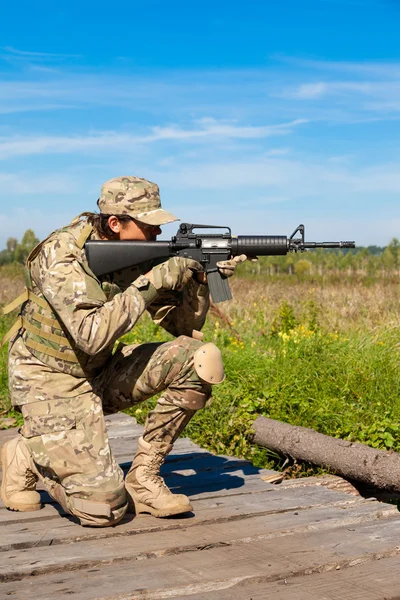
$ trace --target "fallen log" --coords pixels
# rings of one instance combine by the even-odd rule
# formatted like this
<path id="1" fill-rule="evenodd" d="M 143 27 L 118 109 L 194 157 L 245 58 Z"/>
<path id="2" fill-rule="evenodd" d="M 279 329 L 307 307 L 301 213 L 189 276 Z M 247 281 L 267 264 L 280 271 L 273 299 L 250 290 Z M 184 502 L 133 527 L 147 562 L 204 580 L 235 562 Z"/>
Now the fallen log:
<path id="1" fill-rule="evenodd" d="M 392 492 L 400 492 L 400 454 L 390 451 L 381 451 L 359 443 L 347 441 L 321 434 L 312 429 L 292 425 L 260 416 L 254 422 L 252 426 L 255 432 L 252 441 L 257 444 L 270 449 L 282 455 L 330 469 L 344 478 L 362 482 Z"/>

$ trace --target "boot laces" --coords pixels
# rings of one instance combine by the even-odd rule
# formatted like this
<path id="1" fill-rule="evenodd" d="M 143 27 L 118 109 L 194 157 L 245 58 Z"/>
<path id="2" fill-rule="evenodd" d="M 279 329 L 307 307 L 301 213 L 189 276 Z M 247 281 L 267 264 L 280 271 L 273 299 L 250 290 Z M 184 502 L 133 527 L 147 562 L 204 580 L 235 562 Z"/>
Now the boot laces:
<path id="1" fill-rule="evenodd" d="M 26 469 L 25 474 L 25 488 L 28 489 L 33 489 L 36 487 L 37 479 L 38 479 L 36 475 L 32 470 L 28 469 Z"/>
<path id="2" fill-rule="evenodd" d="M 166 485 L 161 475 L 159 474 L 161 466 L 164 461 L 164 455 L 160 453 L 160 454 L 156 453 L 151 459 L 148 464 L 148 468 L 146 469 L 148 478 L 157 484 L 162 486 L 165 490 L 170 491 Z"/>

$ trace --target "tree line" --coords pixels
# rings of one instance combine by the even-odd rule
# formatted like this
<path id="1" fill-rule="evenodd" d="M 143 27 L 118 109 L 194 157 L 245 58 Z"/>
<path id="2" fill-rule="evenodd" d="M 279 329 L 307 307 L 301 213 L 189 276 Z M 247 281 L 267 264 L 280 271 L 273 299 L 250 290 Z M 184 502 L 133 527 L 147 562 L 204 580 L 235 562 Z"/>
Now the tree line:
<path id="1" fill-rule="evenodd" d="M 6 248 L 0 252 L 0 265 L 11 264 L 15 263 L 24 264 L 30 252 L 40 241 L 35 235 L 32 229 L 27 229 L 24 234 L 20 243 L 16 238 L 12 237 L 8 238 L 6 244 Z"/>

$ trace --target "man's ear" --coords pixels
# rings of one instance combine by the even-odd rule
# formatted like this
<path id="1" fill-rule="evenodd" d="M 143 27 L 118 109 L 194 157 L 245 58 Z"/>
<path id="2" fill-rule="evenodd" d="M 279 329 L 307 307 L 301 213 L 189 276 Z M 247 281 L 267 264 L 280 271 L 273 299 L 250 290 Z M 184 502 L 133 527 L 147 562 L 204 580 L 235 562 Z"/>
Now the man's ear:
<path id="1" fill-rule="evenodd" d="M 121 229 L 121 224 L 119 220 L 115 215 L 111 215 L 108 219 L 108 224 L 110 228 L 113 233 L 120 233 Z"/>

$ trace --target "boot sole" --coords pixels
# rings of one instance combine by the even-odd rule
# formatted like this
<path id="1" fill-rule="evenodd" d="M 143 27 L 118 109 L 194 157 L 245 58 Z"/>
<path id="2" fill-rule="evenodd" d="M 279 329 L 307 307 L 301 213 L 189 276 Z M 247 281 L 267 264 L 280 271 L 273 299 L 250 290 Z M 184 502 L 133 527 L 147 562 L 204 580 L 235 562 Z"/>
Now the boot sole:
<path id="1" fill-rule="evenodd" d="M 42 504 L 25 505 L 19 504 L 5 503 L 3 499 L 4 506 L 8 509 L 8 510 L 16 512 L 31 512 L 39 510 L 41 510 L 42 506 Z"/>
<path id="2" fill-rule="evenodd" d="M 43 507 L 41 503 L 35 504 L 20 504 L 11 502 L 7 500 L 5 488 L 6 471 L 5 466 L 6 465 L 5 446 L 3 446 L 1 450 L 1 454 L 2 476 L 2 481 L 0 493 L 1 500 L 3 501 L 5 507 L 9 510 L 19 512 L 31 512 L 39 510 Z"/>
<path id="3" fill-rule="evenodd" d="M 133 500 L 134 507 L 134 511 L 136 515 L 144 513 L 149 513 L 153 516 L 158 517 L 166 517 L 185 513 L 193 511 L 193 507 L 189 504 L 178 506 L 168 510 L 156 509 L 145 504 Z M 133 506 L 130 502 L 130 508 Z"/>

